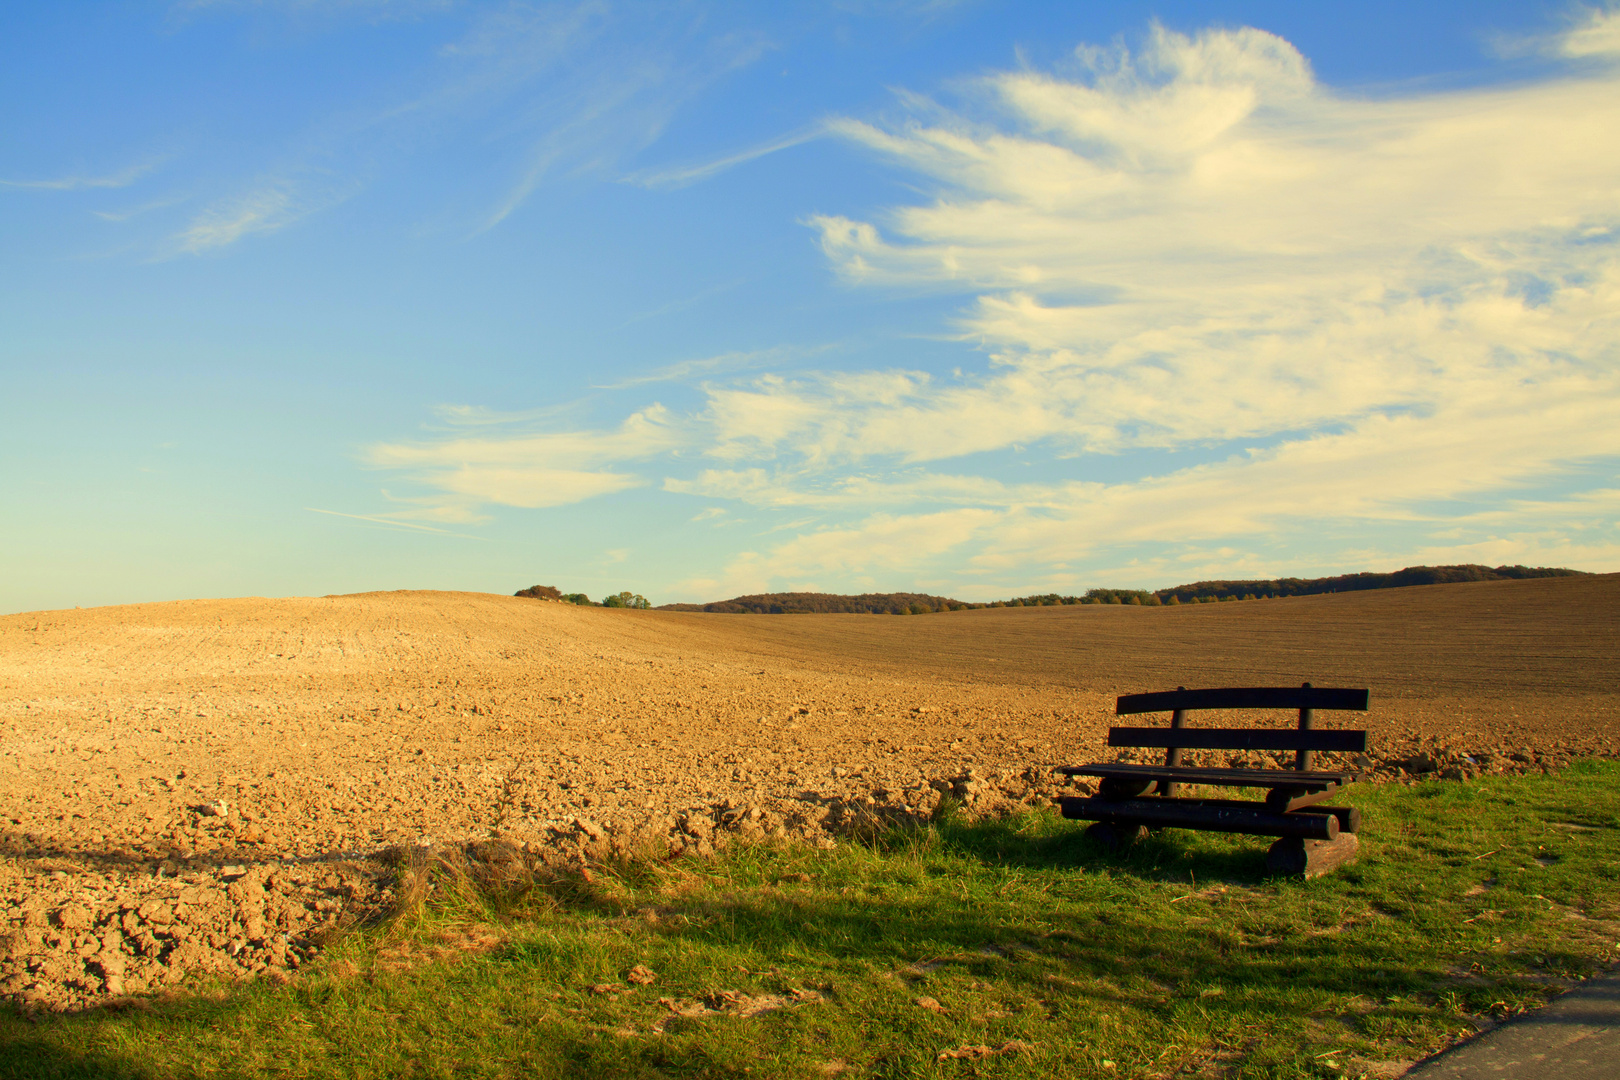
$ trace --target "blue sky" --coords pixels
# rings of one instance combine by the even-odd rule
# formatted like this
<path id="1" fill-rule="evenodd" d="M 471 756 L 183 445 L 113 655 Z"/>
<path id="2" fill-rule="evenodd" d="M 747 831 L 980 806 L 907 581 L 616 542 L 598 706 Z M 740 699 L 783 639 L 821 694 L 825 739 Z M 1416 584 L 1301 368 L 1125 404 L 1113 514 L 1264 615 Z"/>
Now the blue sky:
<path id="1" fill-rule="evenodd" d="M 1620 570 L 1620 12 L 1560 3 L 1172 3 L 484 4 L 399 0 L 8 5 L 0 38 L 0 611 L 229 595 L 305 595 L 393 588 L 635 590 L 660 603 L 768 590 L 916 590 L 974 598 L 1471 561 Z"/>

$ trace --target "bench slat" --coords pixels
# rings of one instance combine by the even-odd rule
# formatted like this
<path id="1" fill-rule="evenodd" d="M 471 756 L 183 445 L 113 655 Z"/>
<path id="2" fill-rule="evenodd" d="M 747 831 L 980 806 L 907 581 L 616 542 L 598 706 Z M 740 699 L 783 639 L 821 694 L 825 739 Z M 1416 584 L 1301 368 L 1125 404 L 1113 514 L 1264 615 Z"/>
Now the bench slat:
<path id="1" fill-rule="evenodd" d="M 1223 688 L 1167 691 L 1121 696 L 1117 699 L 1116 714 L 1121 715 L 1179 710 L 1261 708 L 1282 709 L 1307 709 L 1368 711 L 1369 694 L 1368 689 L 1297 687 Z"/>
<path id="2" fill-rule="evenodd" d="M 1224 800 L 1162 799 L 1111 800 L 1070 796 L 1059 799 L 1062 816 L 1070 819 L 1093 820 L 1166 827 L 1179 827 L 1255 835 L 1288 836 L 1319 840 L 1334 840 L 1340 833 L 1340 819 L 1333 813 L 1278 813 L 1258 804 Z"/>
<path id="3" fill-rule="evenodd" d="M 1224 729 L 1112 727 L 1109 734 L 1108 745 L 1118 747 L 1171 748 L 1270 751 L 1303 750 L 1348 752 L 1365 752 L 1367 745 L 1367 732 L 1358 730 Z"/>
<path id="4" fill-rule="evenodd" d="M 1366 773 L 1355 770 L 1333 771 L 1302 771 L 1278 769 L 1249 769 L 1182 767 L 1129 764 L 1098 764 L 1059 767 L 1056 771 L 1062 774 L 1104 777 L 1124 777 L 1223 786 L 1266 788 L 1286 787 L 1315 788 L 1332 784 L 1342 785 L 1363 780 Z"/>

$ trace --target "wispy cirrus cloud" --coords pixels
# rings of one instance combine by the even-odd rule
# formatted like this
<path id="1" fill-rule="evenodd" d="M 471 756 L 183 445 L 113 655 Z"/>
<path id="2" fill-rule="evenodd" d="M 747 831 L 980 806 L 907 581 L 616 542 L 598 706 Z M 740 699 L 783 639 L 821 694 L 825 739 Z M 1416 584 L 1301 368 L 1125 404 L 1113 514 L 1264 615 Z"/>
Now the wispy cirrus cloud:
<path id="1" fill-rule="evenodd" d="M 701 162 L 640 170 L 626 176 L 625 181 L 649 188 L 679 188 L 711 178 L 738 166 L 781 151 L 797 147 L 828 134 L 828 128 L 820 123 L 760 143 L 739 151 Z"/>
<path id="2" fill-rule="evenodd" d="M 79 174 L 46 179 L 23 180 L 19 179 L 0 179 L 0 187 L 28 190 L 47 191 L 72 191 L 102 189 L 116 189 L 130 186 L 157 168 L 160 162 L 153 160 L 147 160 L 109 174 L 97 175 L 85 175 Z"/>
<path id="3" fill-rule="evenodd" d="M 188 201 L 190 195 L 172 195 L 163 197 L 120 210 L 96 210 L 90 211 L 94 216 L 108 222 L 120 223 L 132 220 L 153 212 Z"/>
<path id="4" fill-rule="evenodd" d="M 494 410 L 486 407 L 461 404 L 445 404 L 437 407 L 434 412 L 445 429 L 492 427 L 525 424 L 548 420 L 566 413 L 571 408 L 567 404 L 524 410 Z"/>
<path id="5" fill-rule="evenodd" d="M 171 6 L 171 17 L 182 21 L 188 18 L 224 13 L 272 13 L 285 17 L 322 20 L 335 24 L 355 19 L 373 22 L 418 18 L 423 15 L 453 10 L 457 0 L 179 0 Z"/>
<path id="6" fill-rule="evenodd" d="M 517 177 L 475 230 L 481 232 L 499 225 L 527 201 L 544 180 L 559 173 L 611 172 L 620 162 L 658 141 L 675 115 L 715 83 L 758 60 L 771 48 L 764 37 L 746 32 L 708 33 L 701 10 L 653 4 L 620 8 L 592 0 L 549 8 L 513 7 L 482 15 L 463 40 L 445 49 L 447 59 L 461 66 L 461 72 L 431 97 L 446 101 L 483 99 L 481 108 L 498 107 L 507 140 L 524 145 Z"/>
<path id="7" fill-rule="evenodd" d="M 609 390 L 620 390 L 654 383 L 681 382 L 709 378 L 780 363 L 789 358 L 818 350 L 794 350 L 783 348 L 729 352 L 710 357 L 678 362 L 635 375 L 626 376 L 595 388 Z"/>
<path id="8" fill-rule="evenodd" d="M 275 232 L 291 224 L 312 211 L 313 207 L 299 202 L 292 182 L 272 181 L 241 194 L 216 201 L 198 213 L 175 240 L 180 251 L 195 254 L 230 245 L 248 236 Z"/>
<path id="9" fill-rule="evenodd" d="M 334 108 L 271 152 L 252 179 L 225 186 L 172 240 L 173 249 L 191 254 L 226 248 L 250 237 L 272 233 L 343 202 L 390 172 L 403 170 L 412 158 L 475 134 L 483 172 L 498 177 L 481 210 L 464 212 L 463 232 L 475 235 L 500 226 L 553 177 L 618 173 L 626 160 L 656 142 L 676 115 L 726 76 L 753 63 L 770 48 L 764 37 L 744 31 L 711 31 L 701 8 L 645 4 L 621 5 L 592 0 L 542 5 L 517 4 L 463 11 L 458 5 L 380 0 L 208 0 L 176 9 L 187 18 L 249 14 L 293 20 L 322 19 L 336 26 L 359 17 L 369 22 L 440 15 L 458 31 L 417 74 L 415 91 L 385 102 L 361 101 Z"/>
<path id="10" fill-rule="evenodd" d="M 394 529 L 452 536 L 465 539 L 484 539 L 473 534 L 455 532 L 451 530 L 424 525 L 398 516 L 356 514 L 312 507 L 306 507 L 306 511 L 325 515 L 359 521 Z"/>

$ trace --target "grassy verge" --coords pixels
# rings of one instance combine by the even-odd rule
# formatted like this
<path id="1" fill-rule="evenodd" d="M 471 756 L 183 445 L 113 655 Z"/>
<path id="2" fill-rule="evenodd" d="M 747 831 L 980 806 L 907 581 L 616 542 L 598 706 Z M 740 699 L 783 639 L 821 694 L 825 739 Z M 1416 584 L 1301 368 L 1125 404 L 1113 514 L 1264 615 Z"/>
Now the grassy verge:
<path id="1" fill-rule="evenodd" d="M 1354 800 L 1367 814 L 1360 862 L 1308 884 L 1265 879 L 1262 839 L 1166 831 L 1118 857 L 1096 850 L 1075 825 L 1045 814 L 998 822 L 950 823 L 827 851 L 762 847 L 733 850 L 712 861 L 643 862 L 501 896 L 442 884 L 439 898 L 389 925 L 356 932 L 289 986 L 219 987 L 134 1008 L 35 1018 L 0 1011 L 0 1077 L 877 1076 L 1270 1077 L 1373 1076 L 1546 999 L 1560 984 L 1620 959 L 1620 762 L 1582 762 L 1553 776 L 1361 789 Z"/>

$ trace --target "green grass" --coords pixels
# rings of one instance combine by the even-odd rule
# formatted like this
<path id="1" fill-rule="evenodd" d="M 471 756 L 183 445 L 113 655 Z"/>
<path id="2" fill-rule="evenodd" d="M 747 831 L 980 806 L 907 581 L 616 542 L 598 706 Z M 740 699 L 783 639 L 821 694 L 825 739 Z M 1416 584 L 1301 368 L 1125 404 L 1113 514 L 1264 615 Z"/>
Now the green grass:
<path id="1" fill-rule="evenodd" d="M 1372 1061 L 1419 1058 L 1474 1030 L 1473 1017 L 1504 1017 L 1539 1004 L 1564 980 L 1616 961 L 1620 916 L 1620 762 L 1582 762 L 1556 776 L 1357 789 L 1352 800 L 1366 812 L 1360 861 L 1311 883 L 1266 879 L 1263 839 L 1171 831 L 1116 857 L 1094 848 L 1076 825 L 1051 816 L 941 825 L 820 852 L 803 848 L 736 848 L 711 861 L 644 862 L 495 897 L 442 881 L 438 899 L 388 925 L 358 930 L 290 985 L 215 986 L 141 1007 L 32 1018 L 0 1011 L 0 1077 L 85 1077 L 1010 1076 L 1147 1077 L 1177 1074 L 1258 1077 L 1358 1076 Z M 815 999 L 745 1018 L 728 1014 L 724 994 L 793 996 Z M 719 1006 L 716 1015 L 676 1018 L 659 999 Z M 938 1055 L 972 1045 L 1007 1050 L 978 1060 Z M 635 964 L 657 973 L 651 986 L 626 981 Z"/>

